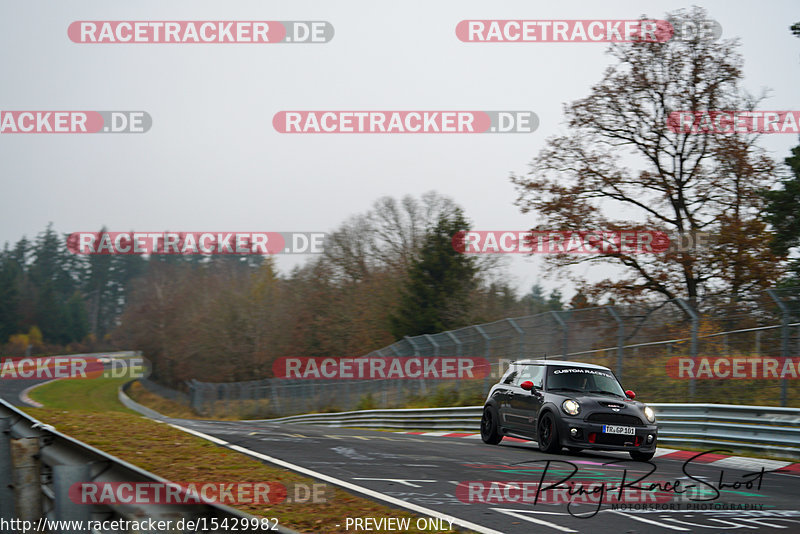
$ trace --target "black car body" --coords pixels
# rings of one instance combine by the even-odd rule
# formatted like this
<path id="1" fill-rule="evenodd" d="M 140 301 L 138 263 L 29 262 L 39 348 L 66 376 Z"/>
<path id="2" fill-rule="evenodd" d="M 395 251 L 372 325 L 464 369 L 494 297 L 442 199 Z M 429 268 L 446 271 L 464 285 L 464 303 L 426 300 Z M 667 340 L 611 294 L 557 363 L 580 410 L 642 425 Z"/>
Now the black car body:
<path id="1" fill-rule="evenodd" d="M 537 441 L 541 451 L 555 453 L 566 447 L 575 452 L 584 449 L 626 451 L 636 460 L 649 460 L 655 452 L 657 440 L 657 428 L 653 411 L 643 403 L 633 400 L 634 392 L 624 390 L 615 376 L 608 368 L 597 365 L 555 360 L 521 360 L 512 363 L 500 382 L 493 386 L 485 403 L 481 426 L 481 435 L 484 443 L 497 444 L 507 435 Z"/>

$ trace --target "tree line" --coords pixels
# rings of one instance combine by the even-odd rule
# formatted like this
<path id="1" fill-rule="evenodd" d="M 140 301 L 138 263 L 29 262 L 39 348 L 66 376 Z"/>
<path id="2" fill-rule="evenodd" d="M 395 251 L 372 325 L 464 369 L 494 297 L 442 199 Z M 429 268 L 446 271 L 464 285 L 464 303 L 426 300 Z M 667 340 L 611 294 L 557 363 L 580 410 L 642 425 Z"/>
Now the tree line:
<path id="1" fill-rule="evenodd" d="M 324 252 L 286 274 L 278 274 L 273 258 L 264 256 L 78 255 L 66 250 L 66 238 L 50 225 L 31 242 L 23 238 L 0 254 L 0 334 L 5 354 L 24 354 L 30 345 L 34 352 L 65 350 L 80 352 L 118 347 L 136 347 L 154 362 L 154 374 L 163 383 L 177 385 L 190 378 L 212 381 L 244 380 L 270 376 L 272 360 L 287 355 L 318 356 L 358 355 L 387 345 L 404 336 L 430 333 L 513 316 L 563 308 L 559 291 L 546 295 L 538 283 L 521 299 L 505 278 L 498 258 L 466 256 L 453 250 L 452 235 L 470 226 L 462 210 L 450 199 L 431 191 L 419 198 L 380 198 L 367 212 L 348 219 L 329 235 Z"/>
<path id="2" fill-rule="evenodd" d="M 48 346 L 90 349 L 109 345 L 111 334 L 126 302 L 126 292 L 129 282 L 143 272 L 147 262 L 138 256 L 77 256 L 66 250 L 66 237 L 58 234 L 51 224 L 32 241 L 24 237 L 11 248 L 7 242 L 0 254 L 0 342 L 6 343 L 4 352 L 14 354 L 24 353 L 32 345 L 41 350 Z"/>
<path id="3" fill-rule="evenodd" d="M 0 342 L 8 355 L 57 349 L 83 351 L 119 347 L 143 349 L 161 382 L 176 385 L 189 378 L 212 381 L 245 380 L 270 376 L 271 362 L 279 356 L 335 356 L 364 354 L 406 336 L 437 332 L 508 317 L 615 302 L 639 302 L 681 297 L 695 303 L 712 295 L 736 304 L 773 285 L 800 286 L 800 262 L 793 253 L 800 249 L 800 145 L 782 162 L 775 161 L 759 145 L 759 135 L 720 135 L 669 130 L 666 119 L 675 111 L 755 109 L 760 100 L 742 90 L 743 62 L 736 40 L 711 40 L 698 36 L 661 43 L 614 43 L 608 49 L 613 61 L 587 97 L 565 105 L 566 131 L 547 140 L 526 174 L 510 177 L 518 191 L 517 207 L 534 216 L 534 230 L 608 231 L 656 229 L 681 237 L 700 232 L 713 236 L 706 247 L 672 250 L 660 255 L 635 255 L 617 251 L 588 255 L 555 254 L 547 257 L 550 273 L 568 281 L 577 292 L 568 304 L 556 290 L 547 296 L 538 283 L 520 298 L 504 276 L 502 262 L 494 256 L 458 254 L 451 244 L 456 232 L 471 229 L 466 213 L 450 199 L 433 192 L 418 197 L 379 198 L 368 211 L 346 220 L 330 235 L 323 254 L 281 276 L 272 258 L 257 256 L 79 256 L 66 251 L 66 239 L 49 226 L 31 242 L 24 238 L 0 252 Z M 620 275 L 592 283 L 572 266 L 586 263 L 617 266 Z M 702 28 L 708 14 L 698 7 L 669 13 L 667 20 Z"/>

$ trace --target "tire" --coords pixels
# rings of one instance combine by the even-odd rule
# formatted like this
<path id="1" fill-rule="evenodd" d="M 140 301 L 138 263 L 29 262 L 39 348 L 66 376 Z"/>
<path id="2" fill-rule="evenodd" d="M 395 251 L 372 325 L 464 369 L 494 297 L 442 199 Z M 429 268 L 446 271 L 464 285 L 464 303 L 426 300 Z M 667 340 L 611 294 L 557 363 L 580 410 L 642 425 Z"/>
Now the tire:
<path id="1" fill-rule="evenodd" d="M 545 412 L 539 419 L 537 426 L 537 441 L 539 450 L 546 453 L 554 454 L 559 453 L 562 447 L 559 440 L 557 424 L 554 417 L 551 412 Z"/>
<path id="2" fill-rule="evenodd" d="M 638 461 L 648 461 L 653 458 L 654 452 L 645 453 L 638 451 L 631 451 L 629 453 L 633 460 Z"/>
<path id="3" fill-rule="evenodd" d="M 481 421 L 481 438 L 484 443 L 492 445 L 499 444 L 503 437 L 499 430 L 497 414 L 495 409 L 491 407 L 485 407 Z"/>
<path id="4" fill-rule="evenodd" d="M 580 453 L 583 449 L 579 447 L 568 447 L 568 451 L 572 454 L 576 454 Z"/>

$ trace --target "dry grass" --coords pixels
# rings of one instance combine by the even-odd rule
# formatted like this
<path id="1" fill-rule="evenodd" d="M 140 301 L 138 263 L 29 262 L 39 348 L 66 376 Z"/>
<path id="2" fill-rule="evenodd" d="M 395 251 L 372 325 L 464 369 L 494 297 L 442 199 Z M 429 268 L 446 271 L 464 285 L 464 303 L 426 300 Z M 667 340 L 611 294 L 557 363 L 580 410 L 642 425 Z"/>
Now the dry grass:
<path id="1" fill-rule="evenodd" d="M 86 381 L 57 381 L 32 391 L 32 397 L 43 403 L 57 399 L 57 407 L 33 408 L 26 410 L 34 417 L 54 426 L 60 431 L 165 478 L 182 482 L 278 482 L 286 485 L 298 483 L 310 486 L 316 481 L 284 469 L 268 465 L 182 432 L 167 425 L 150 420 L 121 407 L 116 398 L 117 389 L 123 381 L 112 379 L 97 379 L 88 386 Z M 326 502 L 298 504 L 284 503 L 271 505 L 244 504 L 236 508 L 259 516 L 278 517 L 281 525 L 303 532 L 326 533 L 344 532 L 344 518 L 370 517 L 377 518 L 386 517 L 411 518 L 411 525 L 415 525 L 416 515 L 380 504 L 327 485 Z"/>
<path id="2" fill-rule="evenodd" d="M 166 398 L 156 394 L 145 388 L 138 380 L 132 383 L 127 392 L 128 396 L 134 401 L 168 417 L 187 419 L 200 419 L 201 417 L 194 413 L 189 406 Z"/>

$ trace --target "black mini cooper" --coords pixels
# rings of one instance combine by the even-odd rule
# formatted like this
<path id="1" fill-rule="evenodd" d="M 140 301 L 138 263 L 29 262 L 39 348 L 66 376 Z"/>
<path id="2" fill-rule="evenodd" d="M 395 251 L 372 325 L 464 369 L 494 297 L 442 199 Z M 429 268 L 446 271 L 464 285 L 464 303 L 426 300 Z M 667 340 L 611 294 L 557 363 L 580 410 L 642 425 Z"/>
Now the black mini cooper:
<path id="1" fill-rule="evenodd" d="M 615 376 L 608 368 L 596 365 L 564 361 L 521 360 L 512 363 L 500 382 L 493 386 L 485 403 L 481 423 L 481 437 L 486 444 L 498 444 L 506 435 L 537 441 L 540 450 L 547 453 L 557 453 L 565 446 L 573 453 L 583 449 L 627 451 L 634 460 L 646 461 L 654 456 L 657 440 L 657 429 L 653 409 L 635 400 L 633 391 L 624 391 Z"/>

